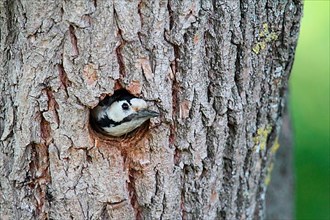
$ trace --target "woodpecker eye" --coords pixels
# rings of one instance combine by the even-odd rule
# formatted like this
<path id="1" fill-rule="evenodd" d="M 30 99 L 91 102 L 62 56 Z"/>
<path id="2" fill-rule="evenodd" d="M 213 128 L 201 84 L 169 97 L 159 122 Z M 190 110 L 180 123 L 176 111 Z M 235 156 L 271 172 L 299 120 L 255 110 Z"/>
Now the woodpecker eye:
<path id="1" fill-rule="evenodd" d="M 124 110 L 128 110 L 129 109 L 129 105 L 127 103 L 123 103 L 122 106 L 123 111 Z"/>

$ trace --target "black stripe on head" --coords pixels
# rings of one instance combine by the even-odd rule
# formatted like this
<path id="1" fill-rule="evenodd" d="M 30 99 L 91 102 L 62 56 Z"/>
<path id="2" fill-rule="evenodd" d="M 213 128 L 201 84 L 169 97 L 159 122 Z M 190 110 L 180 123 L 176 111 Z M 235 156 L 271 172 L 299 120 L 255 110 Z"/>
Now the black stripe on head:
<path id="1" fill-rule="evenodd" d="M 137 98 L 137 97 L 131 94 L 126 90 L 124 89 L 119 89 L 121 90 L 116 90 L 113 96 L 114 97 L 114 101 L 118 101 L 125 100 L 130 104 L 131 104 L 130 101 L 131 99 L 136 98 Z"/>
<path id="2" fill-rule="evenodd" d="M 106 116 L 105 116 L 99 120 L 97 122 L 98 126 L 102 128 L 103 127 L 112 127 L 117 126 L 123 123 L 128 122 L 132 120 L 134 118 L 135 114 L 132 114 L 126 117 L 121 121 L 120 122 L 116 122 L 110 119 Z"/>
<path id="3" fill-rule="evenodd" d="M 97 120 L 97 123 L 99 127 L 109 127 L 116 126 L 120 124 L 120 122 L 116 122 L 110 119 L 106 116 L 105 116 L 99 120 Z"/>
<path id="4" fill-rule="evenodd" d="M 103 100 L 100 101 L 98 105 L 101 106 L 110 106 L 113 102 L 113 101 L 110 96 L 106 96 Z"/>
<path id="5" fill-rule="evenodd" d="M 99 106 L 110 106 L 113 102 L 117 101 L 126 100 L 131 105 L 130 100 L 137 97 L 129 93 L 127 90 L 123 89 L 118 89 L 120 90 L 116 90 L 112 96 L 109 96 L 105 97 L 101 102 L 100 100 Z"/>

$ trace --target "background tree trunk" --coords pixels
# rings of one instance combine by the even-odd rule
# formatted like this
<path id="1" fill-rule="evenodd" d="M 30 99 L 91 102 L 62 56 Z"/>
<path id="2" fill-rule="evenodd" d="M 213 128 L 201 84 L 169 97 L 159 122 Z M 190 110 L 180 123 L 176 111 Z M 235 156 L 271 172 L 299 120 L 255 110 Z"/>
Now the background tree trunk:
<path id="1" fill-rule="evenodd" d="M 5 0 L 0 2 L 1 20 L 1 42 L 0 159 L 0 219 L 239 219 L 263 219 L 265 206 L 265 194 L 273 164 L 273 157 L 279 145 L 277 139 L 284 109 L 287 84 L 296 46 L 302 7 L 302 2 L 295 0 L 269 1 L 246 0 L 200 1 L 145 0 L 81 1 L 36 1 Z M 142 95 L 162 116 L 149 124 L 149 130 L 127 138 L 107 138 L 92 131 L 89 126 L 89 110 L 97 105 L 98 100 L 122 86 L 135 94 Z"/>

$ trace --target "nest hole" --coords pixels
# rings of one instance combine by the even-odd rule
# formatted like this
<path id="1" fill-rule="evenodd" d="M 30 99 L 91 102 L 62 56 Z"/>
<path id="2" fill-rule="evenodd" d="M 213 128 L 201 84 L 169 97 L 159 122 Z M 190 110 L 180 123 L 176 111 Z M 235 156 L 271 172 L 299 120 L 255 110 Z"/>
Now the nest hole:
<path id="1" fill-rule="evenodd" d="M 100 102 L 94 108 L 90 109 L 89 114 L 88 127 L 89 133 L 91 138 L 107 145 L 112 144 L 110 145 L 121 146 L 129 144 L 134 144 L 144 138 L 148 132 L 150 124 L 150 119 L 149 119 L 142 124 L 142 125 L 130 132 L 121 136 L 111 136 L 105 133 L 102 129 L 98 127 L 95 120 L 92 115 L 92 113 L 96 107 L 104 105 L 109 104 L 108 102 L 111 102 L 111 99 L 114 100 L 119 97 L 122 96 L 128 95 L 132 97 L 138 98 L 140 98 L 134 95 L 133 95 L 126 90 L 124 89 L 120 89 L 115 91 L 113 95 L 105 94 L 107 95 L 101 95 L 100 100 Z"/>

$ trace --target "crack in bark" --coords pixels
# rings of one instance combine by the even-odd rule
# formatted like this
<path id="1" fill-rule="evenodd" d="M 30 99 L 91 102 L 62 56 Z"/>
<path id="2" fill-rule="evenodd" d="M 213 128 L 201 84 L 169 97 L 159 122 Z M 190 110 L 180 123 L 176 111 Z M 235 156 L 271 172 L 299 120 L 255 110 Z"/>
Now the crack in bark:
<path id="1" fill-rule="evenodd" d="M 180 56 L 180 49 L 178 45 L 174 44 L 171 40 L 167 39 L 166 31 L 165 29 L 164 36 L 164 40 L 169 43 L 173 47 L 174 53 L 174 60 L 171 62 L 170 67 L 173 75 L 172 78 L 172 122 L 170 126 L 170 130 L 169 141 L 170 145 L 173 146 L 175 145 L 176 133 L 177 126 L 176 126 L 175 122 L 179 112 L 179 101 L 180 85 L 178 81 L 177 80 L 176 75 L 178 71 L 179 68 L 178 63 Z M 170 0 L 169 0 L 167 4 L 167 8 L 169 15 L 169 32 L 171 32 L 174 27 L 173 11 L 171 8 L 170 3 L 171 5 Z"/>
<path id="2" fill-rule="evenodd" d="M 226 145 L 223 152 L 223 156 L 222 160 L 223 162 L 222 166 L 223 174 L 222 181 L 223 194 L 221 195 L 222 199 L 221 200 L 225 202 L 222 205 L 222 210 L 225 215 L 227 215 L 227 211 L 231 209 L 232 199 L 233 201 L 232 191 L 235 184 L 233 179 L 234 175 L 234 170 L 235 166 L 234 161 L 234 151 L 233 146 L 235 145 L 234 142 L 236 135 L 237 134 L 235 125 L 229 123 L 230 119 L 226 119 L 228 120 L 227 128 L 228 128 L 226 140 Z M 229 118 L 230 113 L 228 111 L 227 114 Z"/>
<path id="3" fill-rule="evenodd" d="M 79 200 L 78 198 L 78 202 L 81 209 L 81 211 L 84 217 L 84 219 L 91 219 L 89 218 L 89 214 L 88 210 L 89 210 L 87 206 L 87 209 L 84 209 L 83 203 L 82 205 L 80 198 Z M 86 211 L 86 215 L 85 213 Z"/>
<path id="4" fill-rule="evenodd" d="M 164 193 L 162 203 L 163 206 L 162 209 L 163 207 L 162 212 L 160 215 L 160 220 L 162 220 L 165 213 L 166 201 L 166 193 L 165 195 Z"/>
<path id="5" fill-rule="evenodd" d="M 72 46 L 73 52 L 73 59 L 75 59 L 79 54 L 78 44 L 76 35 L 75 34 L 75 30 L 74 26 L 70 24 L 69 29 L 69 34 Z"/>
<path id="6" fill-rule="evenodd" d="M 131 204 L 133 209 L 134 209 L 135 213 L 136 220 L 141 220 L 142 218 L 142 208 L 139 204 L 137 198 L 137 193 L 135 187 L 135 179 L 137 174 L 138 176 L 138 171 L 137 171 L 132 168 L 131 167 L 128 171 L 128 173 L 129 181 L 125 182 L 127 183 L 127 188 L 129 193 L 130 201 Z"/>
<path id="7" fill-rule="evenodd" d="M 108 212 L 107 208 L 107 204 L 108 203 L 104 204 L 101 212 L 101 217 L 100 215 L 101 219 L 106 220 L 110 220 L 111 218 L 111 217 Z"/>
<path id="8" fill-rule="evenodd" d="M 156 170 L 155 177 L 155 193 L 153 194 L 157 195 L 158 194 L 160 189 L 159 188 L 159 187 L 161 184 L 159 171 L 156 169 L 155 172 Z M 151 199 L 152 202 L 155 197 L 152 197 L 152 201 Z"/>
<path id="9" fill-rule="evenodd" d="M 45 210 L 45 206 L 47 201 L 46 191 L 47 193 L 47 185 L 50 181 L 49 167 L 48 146 L 44 144 L 31 143 L 29 146 L 31 158 L 30 160 L 27 181 L 26 185 L 34 192 L 35 210 L 35 215 L 42 219 L 47 217 L 49 213 Z"/>
<path id="10" fill-rule="evenodd" d="M 59 76 L 59 78 L 61 83 L 60 88 L 64 89 L 64 90 L 66 94 L 68 98 L 69 96 L 67 87 L 68 88 L 71 84 L 71 83 L 67 76 L 67 74 L 64 69 L 63 64 L 59 64 L 57 65 Z"/>
<path id="11" fill-rule="evenodd" d="M 170 144 L 173 146 L 175 143 L 176 126 L 175 122 L 177 117 L 178 117 L 179 111 L 179 97 L 180 87 L 178 82 L 176 78 L 176 72 L 178 69 L 178 65 L 177 60 L 179 57 L 179 50 L 178 46 L 174 45 L 173 45 L 175 53 L 175 60 L 171 63 L 171 67 L 173 75 L 172 84 L 172 115 L 173 121 L 171 125 L 170 134 L 169 141 L 170 139 Z"/>
<path id="12" fill-rule="evenodd" d="M 59 109 L 59 106 L 57 102 L 51 89 L 51 88 L 46 87 L 48 88 L 43 89 L 43 91 L 45 91 L 48 98 L 48 111 L 51 111 L 53 114 L 55 121 L 56 122 L 58 127 L 59 127 L 60 123 L 59 115 L 57 110 Z"/>
<path id="13" fill-rule="evenodd" d="M 141 24 L 141 28 L 142 30 L 143 22 L 143 18 L 141 10 L 143 2 L 143 0 L 140 0 L 138 4 L 138 13 L 140 18 Z"/>
<path id="14" fill-rule="evenodd" d="M 187 219 L 187 213 L 185 209 L 185 188 L 183 187 L 181 191 L 181 198 L 180 203 L 181 217 L 183 220 Z"/>
<path id="15" fill-rule="evenodd" d="M 117 202 L 108 202 L 107 204 L 112 206 L 116 206 L 121 205 L 121 204 L 126 202 L 128 200 L 125 199 L 123 199 Z"/>
<path id="16" fill-rule="evenodd" d="M 251 166 L 252 153 L 253 153 L 251 149 L 248 149 L 246 154 L 245 156 L 243 168 L 244 175 L 246 175 L 246 171 L 247 172 L 250 170 Z"/>
<path id="17" fill-rule="evenodd" d="M 128 192 L 128 196 L 130 201 L 131 206 L 133 209 L 135 213 L 136 220 L 138 220 L 142 219 L 142 208 L 138 202 L 136 189 L 135 185 L 135 181 L 137 177 L 140 173 L 136 168 L 132 162 L 132 160 L 129 155 L 127 151 L 130 147 L 131 146 L 122 146 L 124 147 L 121 151 L 121 155 L 123 159 L 124 166 L 124 170 L 126 167 L 128 174 L 128 180 L 126 180 L 126 187 Z"/>
<path id="18" fill-rule="evenodd" d="M 235 70 L 234 81 L 238 91 L 238 95 L 241 96 L 241 95 L 244 90 L 244 77 L 242 75 L 242 67 L 241 69 L 242 61 L 242 53 L 243 51 L 241 47 L 242 47 L 241 45 L 237 45 L 236 48 L 236 55 Z M 243 97 L 240 98 L 243 99 Z"/>
<path id="19" fill-rule="evenodd" d="M 122 31 L 119 26 L 118 21 L 118 16 L 116 11 L 115 8 L 113 8 L 114 12 L 113 12 L 114 14 L 115 24 L 117 28 L 117 33 L 120 39 L 120 43 L 119 44 L 116 48 L 115 50 L 116 52 L 117 60 L 119 67 L 119 73 L 122 78 L 125 78 L 126 76 L 126 71 L 124 59 L 122 52 L 124 45 L 125 47 L 126 42 L 123 37 L 122 35 Z"/>
<path id="20" fill-rule="evenodd" d="M 241 176 L 239 179 L 239 186 L 237 190 L 236 199 L 235 204 L 236 202 L 236 207 L 240 207 L 237 211 L 235 217 L 236 215 L 236 219 L 241 219 L 245 209 L 246 205 L 248 206 L 250 204 L 243 202 L 245 201 L 244 194 L 244 190 L 243 192 L 245 182 Z"/>
<path id="21" fill-rule="evenodd" d="M 177 166 L 179 166 L 181 161 L 182 153 L 181 155 L 181 150 L 180 150 L 177 148 L 175 148 L 174 153 L 174 164 Z"/>
<path id="22" fill-rule="evenodd" d="M 112 216 L 111 217 L 108 211 L 108 208 L 106 207 L 111 206 L 112 211 L 114 209 L 119 209 L 124 206 L 127 201 L 127 199 L 123 199 L 117 202 L 108 202 L 104 203 L 101 213 L 101 219 L 104 220 L 108 220 L 113 219 Z"/>

